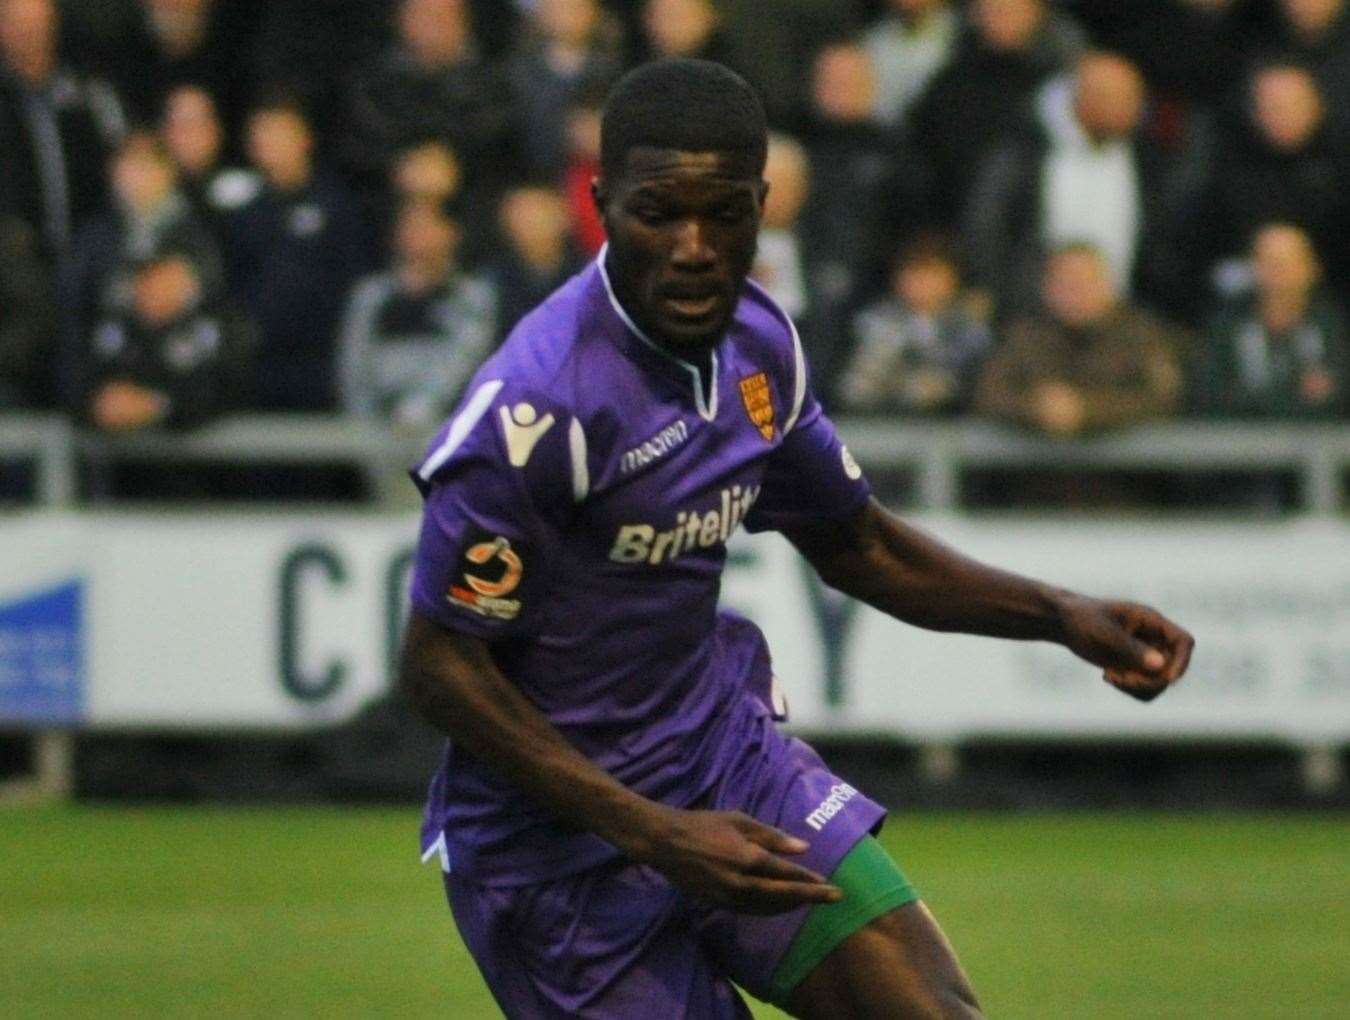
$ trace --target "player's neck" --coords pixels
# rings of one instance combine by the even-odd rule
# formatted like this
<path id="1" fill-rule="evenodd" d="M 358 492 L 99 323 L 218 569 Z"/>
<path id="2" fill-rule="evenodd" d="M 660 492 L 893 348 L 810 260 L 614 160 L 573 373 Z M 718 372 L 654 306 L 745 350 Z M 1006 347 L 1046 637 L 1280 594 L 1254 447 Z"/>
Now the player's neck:
<path id="1" fill-rule="evenodd" d="M 612 302 L 627 326 L 644 342 L 672 359 L 691 366 L 698 370 L 704 390 L 710 390 L 713 384 L 713 354 L 718 342 L 696 345 L 672 343 L 661 336 L 660 332 L 643 323 L 642 318 L 633 311 L 641 306 L 638 301 L 629 299 L 624 292 L 624 283 L 621 277 L 616 277 L 612 270 L 612 262 L 607 248 L 601 261 L 601 272 Z"/>

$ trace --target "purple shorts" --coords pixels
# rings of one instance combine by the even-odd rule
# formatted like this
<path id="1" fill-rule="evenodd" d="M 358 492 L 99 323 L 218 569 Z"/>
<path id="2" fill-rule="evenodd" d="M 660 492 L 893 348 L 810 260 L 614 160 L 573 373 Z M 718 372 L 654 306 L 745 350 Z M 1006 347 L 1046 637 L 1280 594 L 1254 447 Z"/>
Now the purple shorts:
<path id="1" fill-rule="evenodd" d="M 713 1020 L 751 1016 L 731 983 L 765 999 L 774 970 L 806 917 L 809 906 L 770 916 L 740 914 L 703 905 L 677 890 L 656 870 L 618 858 L 584 871 L 531 885 L 489 887 L 452 873 L 445 875 L 448 899 L 459 931 L 504 1013 L 512 1020 L 579 1018 L 650 1020 L 654 1017 Z M 808 851 L 792 859 L 821 874 L 829 875 L 858 840 L 880 826 L 886 811 L 831 772 L 808 744 L 781 735 L 766 716 L 699 808 L 742 811 L 811 843 Z"/>

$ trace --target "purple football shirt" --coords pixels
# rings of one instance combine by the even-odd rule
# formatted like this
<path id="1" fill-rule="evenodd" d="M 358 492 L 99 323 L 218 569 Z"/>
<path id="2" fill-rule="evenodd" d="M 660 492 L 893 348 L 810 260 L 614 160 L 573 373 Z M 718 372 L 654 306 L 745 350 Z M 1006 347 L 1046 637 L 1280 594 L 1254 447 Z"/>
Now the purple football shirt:
<path id="1" fill-rule="evenodd" d="M 771 679 L 768 649 L 757 626 L 717 606 L 728 537 L 742 524 L 751 531 L 778 528 L 796 519 L 852 515 L 871 490 L 809 390 L 799 339 L 790 320 L 756 284 L 747 283 L 730 328 L 711 360 L 712 380 L 643 337 L 614 297 L 603 266 L 602 256 L 524 319 L 475 376 L 460 407 L 413 474 L 426 498 L 411 595 L 415 608 L 441 625 L 488 641 L 496 664 L 580 751 L 634 791 L 674 806 L 692 805 L 710 789 L 740 743 L 730 704 L 752 691 L 766 698 Z M 431 787 L 422 833 L 423 854 L 483 882 L 509 884 L 539 881 L 592 866 L 618 853 L 599 837 L 568 825 L 451 741 Z"/>

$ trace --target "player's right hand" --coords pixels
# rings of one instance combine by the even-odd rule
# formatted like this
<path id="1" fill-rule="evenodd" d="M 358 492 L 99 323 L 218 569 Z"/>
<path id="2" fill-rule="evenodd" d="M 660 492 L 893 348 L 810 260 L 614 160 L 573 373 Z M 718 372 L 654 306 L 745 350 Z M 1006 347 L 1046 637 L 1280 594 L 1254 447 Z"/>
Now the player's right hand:
<path id="1" fill-rule="evenodd" d="M 801 854 L 809 844 L 742 813 L 661 808 L 657 831 L 645 850 L 634 856 L 665 874 L 674 885 L 701 901 L 740 912 L 768 914 L 783 912 L 803 905 L 836 902 L 843 892 L 820 875 L 781 856 Z"/>
<path id="2" fill-rule="evenodd" d="M 1141 701 L 1150 701 L 1180 679 L 1187 669 L 1196 642 L 1190 633 L 1152 608 L 1134 603 L 1094 599 L 1084 596 L 1071 595 L 1065 599 L 1061 610 L 1066 630 L 1065 644 L 1082 658 L 1104 669 L 1104 679 L 1118 689 Z"/>

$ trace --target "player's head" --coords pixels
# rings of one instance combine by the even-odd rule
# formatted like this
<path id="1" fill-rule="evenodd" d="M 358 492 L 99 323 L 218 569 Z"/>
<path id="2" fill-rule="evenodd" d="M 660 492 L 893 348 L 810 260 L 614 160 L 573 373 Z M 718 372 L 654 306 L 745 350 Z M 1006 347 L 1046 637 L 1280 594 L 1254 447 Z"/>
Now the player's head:
<path id="1" fill-rule="evenodd" d="M 640 327 L 677 352 L 705 351 L 721 338 L 732 318 L 739 293 L 752 264 L 767 185 L 762 181 L 768 141 L 764 109 L 753 89 L 733 71 L 708 61 L 677 59 L 644 64 L 620 80 L 607 100 L 601 127 L 601 175 L 593 186 L 597 205 L 610 240 L 608 267 L 618 296 Z"/>

